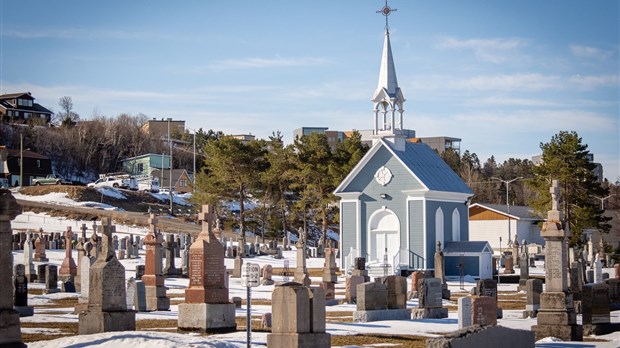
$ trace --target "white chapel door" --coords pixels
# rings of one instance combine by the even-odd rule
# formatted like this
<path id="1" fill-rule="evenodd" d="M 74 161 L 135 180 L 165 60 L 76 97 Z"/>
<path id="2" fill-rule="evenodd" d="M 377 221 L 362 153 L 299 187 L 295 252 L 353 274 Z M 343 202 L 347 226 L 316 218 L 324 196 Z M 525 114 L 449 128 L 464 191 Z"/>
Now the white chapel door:
<path id="1" fill-rule="evenodd" d="M 374 213 L 370 218 L 369 224 L 370 228 L 370 235 L 368 239 L 370 243 L 370 253 L 371 261 L 383 261 L 383 260 L 387 247 L 388 263 L 393 264 L 394 258 L 399 249 L 400 243 L 399 233 L 400 227 L 398 217 L 391 211 L 387 209 L 380 209 Z"/>

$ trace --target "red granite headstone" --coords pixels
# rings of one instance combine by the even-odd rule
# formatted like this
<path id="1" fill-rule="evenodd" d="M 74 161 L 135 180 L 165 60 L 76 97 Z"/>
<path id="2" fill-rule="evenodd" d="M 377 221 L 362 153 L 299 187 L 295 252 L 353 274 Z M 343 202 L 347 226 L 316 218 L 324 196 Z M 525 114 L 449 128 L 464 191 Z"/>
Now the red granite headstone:
<path id="1" fill-rule="evenodd" d="M 479 297 L 477 296 L 473 296 L 471 306 L 472 310 L 472 318 L 471 325 L 497 325 L 497 304 L 495 300 L 491 297 L 483 296 Z"/>
<path id="2" fill-rule="evenodd" d="M 418 281 L 424 278 L 424 272 L 420 271 L 414 271 L 411 276 L 412 278 L 412 285 L 411 287 L 412 291 L 418 291 Z"/>
<path id="3" fill-rule="evenodd" d="M 43 236 L 43 231 L 42 227 L 39 231 L 39 234 L 35 241 L 35 254 L 33 260 L 35 261 L 44 262 L 49 261 L 47 257 L 46 256 L 46 243 Z"/>
<path id="4" fill-rule="evenodd" d="M 216 238 L 213 231 L 215 216 L 212 206 L 204 205 L 203 212 L 199 214 L 199 218 L 202 222 L 202 230 L 196 240 L 190 247 L 189 287 L 185 291 L 185 303 L 199 303 L 222 304 L 229 303 L 228 295 L 228 289 L 225 283 L 226 268 L 224 263 L 225 251 L 224 247 Z"/>
<path id="5" fill-rule="evenodd" d="M 149 217 L 150 230 L 144 238 L 145 248 L 145 269 L 143 277 L 142 275 L 142 280 L 145 286 L 164 286 L 164 278 L 162 274 L 161 252 L 163 240 L 162 235 L 156 232 L 157 217 L 151 213 Z"/>

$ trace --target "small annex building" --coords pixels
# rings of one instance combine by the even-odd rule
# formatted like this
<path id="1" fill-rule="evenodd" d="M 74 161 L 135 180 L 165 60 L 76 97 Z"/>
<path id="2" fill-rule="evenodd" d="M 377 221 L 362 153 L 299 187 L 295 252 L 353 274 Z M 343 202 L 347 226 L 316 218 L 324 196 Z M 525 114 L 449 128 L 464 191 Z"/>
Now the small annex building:
<path id="1" fill-rule="evenodd" d="M 493 271 L 493 250 L 488 242 L 484 241 L 447 241 L 443 250 L 445 271 L 446 276 L 457 277 L 461 275 L 461 267 L 458 266 L 462 264 L 463 272 L 463 276 L 470 276 L 482 279 L 491 279 Z"/>

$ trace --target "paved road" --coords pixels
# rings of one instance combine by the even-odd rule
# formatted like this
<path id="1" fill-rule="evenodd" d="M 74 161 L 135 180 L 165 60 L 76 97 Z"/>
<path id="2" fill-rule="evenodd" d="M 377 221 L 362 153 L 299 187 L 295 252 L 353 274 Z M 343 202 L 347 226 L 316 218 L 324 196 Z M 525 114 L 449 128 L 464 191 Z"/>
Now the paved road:
<path id="1" fill-rule="evenodd" d="M 43 210 L 53 210 L 84 214 L 101 217 L 110 217 L 114 219 L 123 221 L 124 223 L 133 224 L 141 226 L 148 226 L 148 215 L 144 213 L 136 212 L 103 210 L 85 207 L 80 207 L 66 206 L 54 204 L 17 199 L 17 203 L 21 205 L 26 210 L 29 208 L 35 208 Z M 167 218 L 159 217 L 158 222 L 158 226 L 167 232 L 182 232 L 194 234 L 200 232 L 200 227 L 193 223 L 186 222 L 181 218 Z"/>

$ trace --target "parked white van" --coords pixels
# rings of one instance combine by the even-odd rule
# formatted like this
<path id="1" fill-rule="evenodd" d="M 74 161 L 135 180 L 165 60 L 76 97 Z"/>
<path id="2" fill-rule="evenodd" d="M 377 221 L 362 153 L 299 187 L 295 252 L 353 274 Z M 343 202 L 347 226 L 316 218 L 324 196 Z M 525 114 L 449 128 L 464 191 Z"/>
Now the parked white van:
<path id="1" fill-rule="evenodd" d="M 158 193 L 160 190 L 159 178 L 157 177 L 152 177 L 148 176 L 150 177 L 140 178 L 138 180 L 138 187 L 139 191 L 155 193 Z"/>

